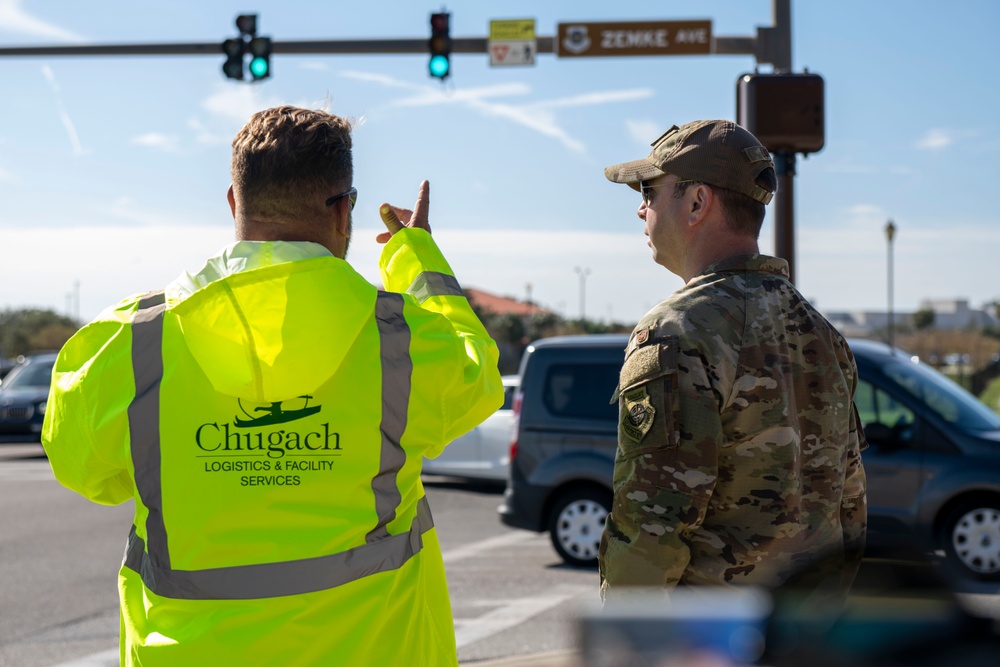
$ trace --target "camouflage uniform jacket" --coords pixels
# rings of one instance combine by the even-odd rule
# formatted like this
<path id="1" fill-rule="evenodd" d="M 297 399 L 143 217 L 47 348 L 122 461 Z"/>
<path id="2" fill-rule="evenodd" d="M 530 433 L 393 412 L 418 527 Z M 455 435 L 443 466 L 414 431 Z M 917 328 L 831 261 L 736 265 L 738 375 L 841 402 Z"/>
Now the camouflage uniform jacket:
<path id="1" fill-rule="evenodd" d="M 833 584 L 842 595 L 854 579 L 864 546 L 866 523 L 865 476 L 859 452 L 866 446 L 853 401 L 858 372 L 846 340 L 792 287 L 784 259 L 746 254 L 713 264 L 644 316 L 631 335 L 619 384 L 619 442 L 614 471 L 614 501 L 600 548 L 602 593 L 621 587 L 696 584 L 782 586 L 796 581 L 805 587 Z"/>

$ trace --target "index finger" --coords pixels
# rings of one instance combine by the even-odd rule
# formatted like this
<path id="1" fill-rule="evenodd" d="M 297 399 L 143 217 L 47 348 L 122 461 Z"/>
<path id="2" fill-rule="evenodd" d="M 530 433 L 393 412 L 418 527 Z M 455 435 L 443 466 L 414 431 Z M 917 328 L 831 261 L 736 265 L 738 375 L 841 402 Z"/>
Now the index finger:
<path id="1" fill-rule="evenodd" d="M 423 229 L 430 232 L 429 219 L 429 207 L 430 203 L 429 190 L 429 181 L 425 180 L 421 182 L 418 191 L 418 195 L 409 226 Z"/>

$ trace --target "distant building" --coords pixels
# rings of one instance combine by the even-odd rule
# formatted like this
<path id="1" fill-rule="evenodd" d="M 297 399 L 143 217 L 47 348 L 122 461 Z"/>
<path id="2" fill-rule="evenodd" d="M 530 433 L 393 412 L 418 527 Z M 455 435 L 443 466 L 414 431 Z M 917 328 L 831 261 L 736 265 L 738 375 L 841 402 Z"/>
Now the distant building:
<path id="1" fill-rule="evenodd" d="M 963 299 L 956 299 L 952 300 L 923 300 L 919 308 L 932 310 L 935 314 L 934 327 L 940 329 L 952 329 L 959 330 L 972 327 L 977 328 L 996 325 L 998 321 L 993 315 L 982 310 L 970 309 L 968 301 Z"/>
<path id="2" fill-rule="evenodd" d="M 930 309 L 935 315 L 933 329 L 960 330 L 972 327 L 978 328 L 997 325 L 999 321 L 994 315 L 983 310 L 971 309 L 967 299 L 948 299 L 944 300 L 925 300 L 920 303 L 920 310 Z M 846 336 L 867 336 L 886 329 L 889 323 L 889 314 L 883 311 L 831 311 L 824 314 L 826 318 Z M 913 312 L 894 312 L 893 321 L 896 327 L 912 325 Z"/>

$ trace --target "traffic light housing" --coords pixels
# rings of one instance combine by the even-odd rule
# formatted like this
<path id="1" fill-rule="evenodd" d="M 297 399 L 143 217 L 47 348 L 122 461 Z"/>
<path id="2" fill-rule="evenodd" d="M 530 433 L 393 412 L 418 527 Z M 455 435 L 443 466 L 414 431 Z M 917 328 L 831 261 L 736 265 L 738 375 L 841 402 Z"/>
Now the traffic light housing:
<path id="1" fill-rule="evenodd" d="M 429 42 L 430 59 L 428 66 L 430 75 L 443 81 L 450 75 L 450 56 L 452 43 L 450 36 L 450 14 L 443 12 L 431 14 L 430 18 L 431 36 Z"/>
<path id="2" fill-rule="evenodd" d="M 246 80 L 246 55 L 250 53 L 249 71 L 251 81 L 259 81 L 270 77 L 271 73 L 270 62 L 270 57 L 272 50 L 272 40 L 268 37 L 260 37 L 256 36 L 257 26 L 257 14 L 245 14 L 238 16 L 235 23 L 240 34 L 239 37 L 225 40 L 222 44 L 222 51 L 226 56 L 226 60 L 223 66 L 223 72 L 228 79 Z"/>
<path id="3" fill-rule="evenodd" d="M 820 151 L 825 143 L 824 101 L 824 82 L 822 77 L 816 74 L 744 74 L 737 81 L 737 123 L 755 135 L 770 152 L 810 153 Z"/>
<path id="4" fill-rule="evenodd" d="M 244 80 L 244 50 L 245 44 L 242 38 L 228 39 L 223 42 L 222 49 L 226 56 L 226 60 L 222 68 L 226 77 L 231 79 Z"/>
<path id="5" fill-rule="evenodd" d="M 255 37 L 249 41 L 249 50 L 251 57 L 249 69 L 253 81 L 257 81 L 265 79 L 270 76 L 270 69 L 271 39 L 266 37 Z"/>

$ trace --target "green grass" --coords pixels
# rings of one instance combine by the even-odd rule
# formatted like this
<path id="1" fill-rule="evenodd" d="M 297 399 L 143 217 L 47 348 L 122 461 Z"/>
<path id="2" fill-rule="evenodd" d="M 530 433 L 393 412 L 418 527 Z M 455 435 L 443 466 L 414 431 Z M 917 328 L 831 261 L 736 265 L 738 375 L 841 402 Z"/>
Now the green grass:
<path id="1" fill-rule="evenodd" d="M 985 405 L 999 414 L 1000 414 L 1000 378 L 996 378 L 989 384 L 979 398 Z"/>

